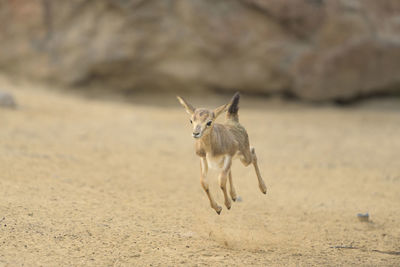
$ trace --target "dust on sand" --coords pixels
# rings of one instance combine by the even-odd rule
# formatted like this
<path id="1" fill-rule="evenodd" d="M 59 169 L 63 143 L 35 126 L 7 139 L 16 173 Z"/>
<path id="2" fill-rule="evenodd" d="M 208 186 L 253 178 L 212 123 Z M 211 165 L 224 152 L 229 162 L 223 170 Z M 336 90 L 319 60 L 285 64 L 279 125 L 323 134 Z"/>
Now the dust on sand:
<path id="1" fill-rule="evenodd" d="M 230 212 L 224 208 L 220 217 L 209 206 L 207 198 L 199 183 L 199 163 L 194 151 L 188 117 L 173 96 L 139 97 L 132 103 L 89 99 L 44 89 L 21 83 L 13 84 L 3 79 L 1 85 L 16 96 L 20 107 L 16 110 L 0 109 L 0 265 L 90 266 L 121 265 L 185 266 L 310 265 L 399 265 L 400 259 L 400 104 L 387 108 L 382 104 L 343 108 L 328 106 L 317 107 L 246 97 L 242 98 L 240 118 L 248 130 L 252 145 L 256 146 L 261 170 L 268 187 L 267 196 L 259 192 L 253 168 L 245 168 L 237 160 L 233 166 L 233 179 L 242 202 L 234 203 Z M 209 96 L 205 98 L 195 98 L 194 103 L 212 107 L 226 102 L 227 97 Z M 212 190 L 219 203 L 223 204 L 215 173 L 210 173 Z M 359 222 L 356 216 L 360 212 L 370 212 L 370 222 Z"/>

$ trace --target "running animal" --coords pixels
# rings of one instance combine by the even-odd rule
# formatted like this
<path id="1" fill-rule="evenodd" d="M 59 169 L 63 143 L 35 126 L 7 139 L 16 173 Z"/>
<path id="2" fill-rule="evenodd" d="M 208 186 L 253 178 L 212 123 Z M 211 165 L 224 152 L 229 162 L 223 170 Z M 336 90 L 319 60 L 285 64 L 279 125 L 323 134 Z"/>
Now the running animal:
<path id="1" fill-rule="evenodd" d="M 217 169 L 221 171 L 219 178 L 219 183 L 224 195 L 225 205 L 229 210 L 231 207 L 231 202 L 227 193 L 227 181 L 229 177 L 230 191 L 230 195 L 233 201 L 236 201 L 237 195 L 232 180 L 232 175 L 231 171 L 232 159 L 239 158 L 245 166 L 253 163 L 258 180 L 259 187 L 262 193 L 266 194 L 267 188 L 262 178 L 258 167 L 257 158 L 254 147 L 250 147 L 248 135 L 245 129 L 239 122 L 238 112 L 240 95 L 237 92 L 233 97 L 230 103 L 221 106 L 213 110 L 201 108 L 195 108 L 181 97 L 177 97 L 179 101 L 191 117 L 190 122 L 193 126 L 193 131 L 192 136 L 196 139 L 195 144 L 196 154 L 200 157 L 201 169 L 201 184 L 209 199 L 211 207 L 220 215 L 222 208 L 215 201 L 210 192 L 207 177 L 208 167 Z M 225 124 L 215 123 L 216 118 L 227 110 Z"/>

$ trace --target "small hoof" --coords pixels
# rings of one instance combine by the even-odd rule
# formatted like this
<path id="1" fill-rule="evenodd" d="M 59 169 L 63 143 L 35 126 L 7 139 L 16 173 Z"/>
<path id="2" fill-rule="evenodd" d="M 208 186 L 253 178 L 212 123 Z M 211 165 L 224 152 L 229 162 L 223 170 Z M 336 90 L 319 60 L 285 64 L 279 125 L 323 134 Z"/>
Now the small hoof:
<path id="1" fill-rule="evenodd" d="M 259 186 L 260 190 L 263 194 L 266 194 L 267 192 L 267 186 L 266 188 L 265 184 L 263 184 Z"/>
<path id="2" fill-rule="evenodd" d="M 216 211 L 219 216 L 220 214 L 222 210 L 223 209 L 219 206 L 218 205 Z"/>
<path id="3" fill-rule="evenodd" d="M 236 198 L 232 198 L 233 201 L 236 202 Z"/>
<path id="4" fill-rule="evenodd" d="M 266 190 L 262 190 L 263 195 L 264 194 L 267 194 L 267 190 L 265 189 Z"/>
<path id="5" fill-rule="evenodd" d="M 230 210 L 231 208 L 231 206 L 228 207 L 227 205 L 227 209 Z"/>
<path id="6" fill-rule="evenodd" d="M 267 190 L 266 189 L 262 189 L 260 188 L 261 193 L 266 194 L 267 192 Z"/>

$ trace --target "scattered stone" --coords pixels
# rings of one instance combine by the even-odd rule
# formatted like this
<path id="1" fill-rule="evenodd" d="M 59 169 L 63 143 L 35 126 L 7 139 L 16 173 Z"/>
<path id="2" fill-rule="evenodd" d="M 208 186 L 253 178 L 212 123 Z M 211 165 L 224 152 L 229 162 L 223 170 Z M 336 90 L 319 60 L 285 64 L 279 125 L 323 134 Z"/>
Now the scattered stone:
<path id="1" fill-rule="evenodd" d="M 236 200 L 236 202 L 242 202 L 243 200 L 241 196 L 238 196 Z"/>
<path id="2" fill-rule="evenodd" d="M 369 215 L 368 213 L 362 214 L 363 213 L 359 213 L 358 212 L 357 217 L 359 220 L 359 221 L 364 222 L 368 222 L 369 220 Z"/>
<path id="3" fill-rule="evenodd" d="M 16 108 L 16 103 L 14 98 L 12 94 L 5 92 L 0 91 L 0 107 L 9 108 Z"/>

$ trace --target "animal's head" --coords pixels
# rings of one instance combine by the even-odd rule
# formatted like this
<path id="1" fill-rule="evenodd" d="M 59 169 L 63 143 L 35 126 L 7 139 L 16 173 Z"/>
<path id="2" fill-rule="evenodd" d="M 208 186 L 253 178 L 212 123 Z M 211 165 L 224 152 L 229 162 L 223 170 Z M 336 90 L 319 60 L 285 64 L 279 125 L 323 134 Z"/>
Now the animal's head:
<path id="1" fill-rule="evenodd" d="M 177 98 L 186 111 L 190 116 L 190 122 L 193 127 L 193 131 L 192 136 L 196 139 L 208 134 L 211 129 L 212 129 L 215 119 L 226 110 L 228 104 L 223 105 L 213 110 L 210 110 L 202 108 L 195 108 L 190 104 L 182 98 L 178 96 Z"/>

